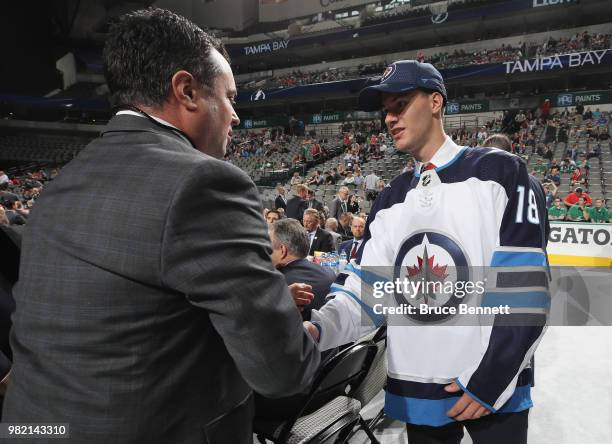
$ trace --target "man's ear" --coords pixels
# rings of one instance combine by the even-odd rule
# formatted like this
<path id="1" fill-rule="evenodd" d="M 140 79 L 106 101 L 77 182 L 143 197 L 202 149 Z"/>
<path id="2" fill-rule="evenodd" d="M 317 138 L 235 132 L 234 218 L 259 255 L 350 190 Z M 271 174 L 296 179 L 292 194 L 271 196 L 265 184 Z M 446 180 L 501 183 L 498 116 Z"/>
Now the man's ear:
<path id="1" fill-rule="evenodd" d="M 286 245 L 281 244 L 281 259 L 285 259 L 288 255 L 289 253 L 288 249 Z"/>
<path id="2" fill-rule="evenodd" d="M 189 111 L 195 111 L 198 107 L 196 98 L 198 94 L 201 94 L 198 88 L 199 83 L 195 79 L 192 74 L 184 70 L 179 70 L 173 76 L 171 82 L 171 97 L 179 104 L 184 107 Z"/>
<path id="3" fill-rule="evenodd" d="M 444 100 L 443 96 L 439 93 L 438 92 L 434 92 L 431 96 L 432 102 L 432 113 L 435 114 L 439 111 L 441 117 L 443 116 L 444 108 Z"/>

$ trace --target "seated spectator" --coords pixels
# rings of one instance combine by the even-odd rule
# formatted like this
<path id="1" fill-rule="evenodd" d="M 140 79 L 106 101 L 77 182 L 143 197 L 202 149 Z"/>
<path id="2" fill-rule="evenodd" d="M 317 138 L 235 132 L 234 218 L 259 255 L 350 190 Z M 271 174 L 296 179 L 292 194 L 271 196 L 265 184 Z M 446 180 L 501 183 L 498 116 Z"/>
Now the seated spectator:
<path id="1" fill-rule="evenodd" d="M 563 173 L 572 173 L 575 167 L 575 162 L 568 157 L 567 157 L 561 162 L 560 171 Z"/>
<path id="2" fill-rule="evenodd" d="M 557 196 L 558 187 L 553 183 L 551 182 L 549 183 L 543 183 L 543 187 L 545 192 L 546 204 L 546 208 L 550 208 L 552 205 L 554 200 Z"/>
<path id="3" fill-rule="evenodd" d="M 353 217 L 353 214 L 349 212 L 344 212 L 340 217 L 338 221 L 339 223 L 337 231 L 342 237 L 344 241 L 345 240 L 352 239 L 353 235 L 352 236 L 351 225 Z"/>
<path id="4" fill-rule="evenodd" d="M 333 238 L 329 232 L 320 228 L 319 223 L 319 212 L 314 209 L 305 209 L 303 216 L 303 225 L 308 235 L 309 247 L 308 255 L 313 256 L 316 251 L 328 253 L 334 249 Z"/>
<path id="5" fill-rule="evenodd" d="M 556 167 L 552 168 L 551 169 L 550 174 L 546 176 L 546 179 L 550 180 L 556 187 L 559 187 L 561 182 L 561 177 L 559 173 L 559 169 Z"/>
<path id="6" fill-rule="evenodd" d="M 311 285 L 314 298 L 309 305 L 300 307 L 303 320 L 310 320 L 311 309 L 318 309 L 323 306 L 331 285 L 334 281 L 336 276 L 329 268 L 325 268 L 309 262 L 306 258 L 309 251 L 309 239 L 306 231 L 296 220 L 286 219 L 275 223 L 269 226 L 269 233 L 273 251 L 271 257 L 273 265 L 284 275 L 288 285 L 296 283 L 305 283 Z"/>
<path id="7" fill-rule="evenodd" d="M 548 165 L 544 163 L 543 159 L 537 159 L 536 164 L 534 168 L 535 171 L 543 175 L 548 171 Z"/>
<path id="8" fill-rule="evenodd" d="M 408 159 L 406 165 L 401 172 L 401 174 L 408 173 L 412 173 L 414 170 L 414 160 L 412 159 Z"/>
<path id="9" fill-rule="evenodd" d="M 362 188 L 364 183 L 365 179 L 362 174 L 362 172 L 360 168 L 359 168 L 355 171 L 354 176 L 354 185 L 359 188 Z"/>
<path id="10" fill-rule="evenodd" d="M 567 219 L 571 221 L 578 222 L 585 221 L 590 217 L 588 209 L 586 205 L 584 197 L 580 197 L 577 203 L 569 208 L 567 215 Z"/>
<path id="11" fill-rule="evenodd" d="M 589 217 L 587 219 L 594 223 L 612 223 L 612 212 L 606 208 L 603 198 L 595 198 L 595 207 L 588 207 L 588 213 Z"/>
<path id="12" fill-rule="evenodd" d="M 321 171 L 317 169 L 318 170 L 315 170 L 312 176 L 308 179 L 307 184 L 308 185 L 322 185 L 324 180 L 321 174 Z"/>
<path id="13" fill-rule="evenodd" d="M 265 217 L 266 221 L 267 221 L 268 225 L 272 225 L 275 222 L 281 219 L 280 213 L 276 210 L 270 210 L 266 213 Z"/>
<path id="14" fill-rule="evenodd" d="M 299 172 L 295 171 L 297 172 L 294 172 L 292 177 L 290 183 L 292 186 L 296 185 L 304 183 L 303 182 L 303 181 L 299 174 Z"/>
<path id="15" fill-rule="evenodd" d="M 315 209 L 320 212 L 323 211 L 324 207 L 323 203 L 321 201 L 317 200 L 315 195 L 315 191 L 311 189 L 308 190 L 307 201 L 307 208 L 311 208 Z"/>
<path id="16" fill-rule="evenodd" d="M 348 240 L 342 243 L 340 247 L 340 251 L 344 251 L 348 259 L 354 259 L 362 245 L 363 241 L 363 237 L 365 232 L 365 220 L 360 217 L 354 217 L 351 224 L 351 230 L 353 235 L 353 239 Z"/>
<path id="17" fill-rule="evenodd" d="M 571 186 L 579 185 L 584 183 L 584 179 L 581 168 L 577 166 L 574 170 L 570 179 L 570 182 Z"/>
<path id="18" fill-rule="evenodd" d="M 548 211 L 549 220 L 553 221 L 558 220 L 562 221 L 566 219 L 567 215 L 567 208 L 561 204 L 561 199 L 557 197 L 554 200 L 553 204 Z"/>
<path id="19" fill-rule="evenodd" d="M 347 211 L 355 215 L 359 213 L 360 209 L 358 199 L 356 195 L 352 194 L 350 194 L 348 200 L 347 207 Z"/>
<path id="20" fill-rule="evenodd" d="M 327 185 L 335 185 L 336 183 L 335 177 L 334 176 L 331 172 L 327 171 L 324 174 L 324 183 Z"/>
<path id="21" fill-rule="evenodd" d="M 347 171 L 345 179 L 340 184 L 345 186 L 349 185 L 353 186 L 354 184 L 354 177 L 352 172 L 351 171 Z"/>
<path id="22" fill-rule="evenodd" d="M 342 241 L 342 235 L 337 232 L 338 228 L 338 222 L 336 218 L 330 217 L 325 220 L 324 229 L 328 231 L 332 236 L 333 239 L 334 251 L 339 251 Z"/>
<path id="23" fill-rule="evenodd" d="M 564 200 L 564 204 L 568 207 L 570 207 L 578 203 L 579 198 L 583 197 L 587 206 L 592 206 L 592 200 L 590 196 L 586 193 L 585 193 L 581 187 L 577 187 L 574 192 L 569 193 Z"/>

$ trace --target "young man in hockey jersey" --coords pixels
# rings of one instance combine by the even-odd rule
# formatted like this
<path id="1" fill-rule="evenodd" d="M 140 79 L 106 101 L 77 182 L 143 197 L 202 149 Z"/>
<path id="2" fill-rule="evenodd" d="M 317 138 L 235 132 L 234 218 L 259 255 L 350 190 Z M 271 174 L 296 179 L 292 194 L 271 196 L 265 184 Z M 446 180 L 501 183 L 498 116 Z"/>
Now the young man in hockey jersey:
<path id="1" fill-rule="evenodd" d="M 372 299 L 361 293 L 376 284 L 376 275 L 371 268 L 383 266 L 445 279 L 446 271 L 454 267 L 473 270 L 484 267 L 495 277 L 487 282 L 487 290 L 482 296 L 482 305 L 508 304 L 512 314 L 494 317 L 492 322 L 483 325 L 457 326 L 452 318 L 417 318 L 414 326 L 398 325 L 388 316 L 388 380 L 385 403 L 386 414 L 407 423 L 410 444 L 459 443 L 466 427 L 475 444 L 520 444 L 526 442 L 532 373 L 529 362 L 545 330 L 546 311 L 549 305 L 543 236 L 537 207 L 524 162 L 519 157 L 498 149 L 459 147 L 445 134 L 442 119 L 447 96 L 441 75 L 432 65 L 409 60 L 395 62 L 386 69 L 379 83 L 361 90 L 359 101 L 364 110 L 383 109 L 387 126 L 397 149 L 410 154 L 417 160 L 414 171 L 398 175 L 378 197 L 369 216 L 361 260 L 347 266 L 348 276 L 344 284 L 332 286 L 333 299 L 320 309 L 312 311 L 312 324 L 305 324 L 323 350 L 353 341 L 386 320 L 373 309 Z M 434 302 L 439 305 L 456 303 L 455 293 L 445 304 L 441 298 Z M 427 295 L 419 294 L 416 302 L 428 301 Z"/>

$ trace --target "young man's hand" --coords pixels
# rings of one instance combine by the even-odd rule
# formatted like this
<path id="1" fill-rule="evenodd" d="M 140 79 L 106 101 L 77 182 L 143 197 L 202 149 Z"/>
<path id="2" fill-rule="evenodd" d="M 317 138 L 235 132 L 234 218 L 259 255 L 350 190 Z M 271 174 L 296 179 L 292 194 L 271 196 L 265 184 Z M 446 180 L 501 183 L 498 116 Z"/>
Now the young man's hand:
<path id="1" fill-rule="evenodd" d="M 490 414 L 492 412 L 483 406 L 469 395 L 464 393 L 461 397 L 447 413 L 448 416 L 453 418 L 457 421 L 462 421 L 476 419 Z M 452 393 L 461 391 L 461 388 L 454 382 L 445 387 L 445 391 Z"/>

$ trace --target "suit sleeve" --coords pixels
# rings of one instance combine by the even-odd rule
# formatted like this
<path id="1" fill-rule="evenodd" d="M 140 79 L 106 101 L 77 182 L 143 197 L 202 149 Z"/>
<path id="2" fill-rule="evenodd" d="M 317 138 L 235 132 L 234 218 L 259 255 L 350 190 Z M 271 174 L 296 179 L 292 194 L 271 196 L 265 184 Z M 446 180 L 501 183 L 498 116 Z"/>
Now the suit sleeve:
<path id="1" fill-rule="evenodd" d="M 336 216 L 338 201 L 335 197 L 330 203 L 329 208 L 329 213 L 330 217 L 336 218 Z"/>
<path id="2" fill-rule="evenodd" d="M 267 397 L 286 396 L 297 392 L 308 386 L 319 363 L 319 354 L 312 339 L 302 325 L 300 314 L 293 301 L 283 276 L 273 268 L 270 258 L 271 247 L 256 188 L 248 176 L 237 168 L 222 162 L 213 161 L 193 169 L 176 192 L 168 214 L 162 250 L 162 277 L 164 284 L 186 295 L 190 303 L 207 311 L 213 326 L 220 335 L 243 377 L 254 390 Z"/>
<path id="3" fill-rule="evenodd" d="M 483 338 L 481 359 L 460 375 L 456 381 L 464 391 L 493 412 L 501 408 L 514 393 L 520 373 L 527 367 L 545 331 L 547 315 L 550 304 L 546 255 L 542 243 L 543 238 L 537 202 L 529 181 L 525 163 L 513 155 L 504 166 L 504 192 L 500 193 L 497 204 L 503 212 L 499 229 L 499 241 L 492 258 L 487 278 L 487 287 L 481 304 L 485 306 L 509 305 L 511 315 L 496 315 L 492 327 L 482 328 L 490 334 Z"/>
<path id="4" fill-rule="evenodd" d="M 323 229 L 324 236 L 323 249 L 322 251 L 330 252 L 335 251 L 333 237 L 331 234 L 324 230 Z"/>

